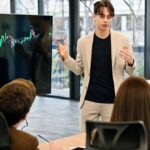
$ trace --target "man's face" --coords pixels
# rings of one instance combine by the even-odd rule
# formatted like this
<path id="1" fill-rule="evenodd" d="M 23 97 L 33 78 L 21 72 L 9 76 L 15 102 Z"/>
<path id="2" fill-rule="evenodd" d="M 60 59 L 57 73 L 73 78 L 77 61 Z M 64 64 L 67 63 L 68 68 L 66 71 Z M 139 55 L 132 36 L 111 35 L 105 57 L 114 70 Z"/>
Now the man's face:
<path id="1" fill-rule="evenodd" d="M 96 29 L 97 30 L 103 31 L 107 31 L 109 29 L 112 19 L 112 17 L 109 12 L 107 8 L 105 6 L 101 12 L 103 13 L 99 14 L 94 14 L 94 18 Z"/>

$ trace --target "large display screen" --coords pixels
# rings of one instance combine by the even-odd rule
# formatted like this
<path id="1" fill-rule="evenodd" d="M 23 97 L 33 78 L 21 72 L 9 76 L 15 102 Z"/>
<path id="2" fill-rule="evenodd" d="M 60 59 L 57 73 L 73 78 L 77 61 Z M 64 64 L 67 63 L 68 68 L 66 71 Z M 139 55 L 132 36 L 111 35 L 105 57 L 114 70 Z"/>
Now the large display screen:
<path id="1" fill-rule="evenodd" d="M 16 78 L 22 78 L 30 80 L 35 84 L 37 91 L 37 95 L 42 95 L 51 92 L 51 67 L 52 61 L 51 63 L 52 57 L 52 16 L 47 16 L 25 15 L 3 14 L 0 14 L 0 87 L 6 83 Z"/>

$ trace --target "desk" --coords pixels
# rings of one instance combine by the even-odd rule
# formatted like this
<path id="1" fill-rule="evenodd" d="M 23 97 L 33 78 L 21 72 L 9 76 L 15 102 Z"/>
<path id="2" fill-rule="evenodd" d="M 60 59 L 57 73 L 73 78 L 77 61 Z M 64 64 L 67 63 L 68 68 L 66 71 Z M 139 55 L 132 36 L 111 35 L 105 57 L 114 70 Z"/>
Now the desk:
<path id="1" fill-rule="evenodd" d="M 74 136 L 67 137 L 53 141 L 54 142 L 60 145 L 61 147 L 62 145 L 63 150 L 69 150 L 70 147 L 81 147 L 85 146 L 86 142 L 84 141 L 86 141 L 86 137 L 85 133 L 81 133 L 83 134 L 72 135 Z M 49 143 L 42 143 L 39 145 L 39 149 L 42 150 L 51 150 L 49 146 Z M 56 147 L 55 149 L 51 149 L 54 150 L 58 150 Z"/>

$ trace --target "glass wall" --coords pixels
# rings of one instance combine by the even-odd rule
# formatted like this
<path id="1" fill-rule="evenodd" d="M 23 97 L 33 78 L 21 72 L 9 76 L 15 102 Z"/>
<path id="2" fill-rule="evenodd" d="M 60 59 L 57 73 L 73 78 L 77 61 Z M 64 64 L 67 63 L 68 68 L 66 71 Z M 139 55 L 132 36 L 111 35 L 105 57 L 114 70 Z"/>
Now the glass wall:
<path id="1" fill-rule="evenodd" d="M 15 0 L 16 8 L 16 13 L 19 14 L 38 14 L 38 6 L 37 2 L 38 4 L 37 0 Z"/>
<path id="2" fill-rule="evenodd" d="M 6 13 L 4 14 L 9 13 L 10 13 L 10 0 L 0 0 L 0 13 Z"/>
<path id="3" fill-rule="evenodd" d="M 69 44 L 69 7 L 68 0 L 55 0 L 57 1 L 51 0 L 44 0 L 44 14 L 53 16 L 53 49 L 52 54 L 53 52 L 52 63 L 52 90 L 51 95 L 60 96 L 69 97 L 69 70 L 65 67 L 61 61 L 59 54 L 57 52 L 57 41 L 59 41 L 63 42 L 65 38 L 66 39 L 68 44 Z"/>

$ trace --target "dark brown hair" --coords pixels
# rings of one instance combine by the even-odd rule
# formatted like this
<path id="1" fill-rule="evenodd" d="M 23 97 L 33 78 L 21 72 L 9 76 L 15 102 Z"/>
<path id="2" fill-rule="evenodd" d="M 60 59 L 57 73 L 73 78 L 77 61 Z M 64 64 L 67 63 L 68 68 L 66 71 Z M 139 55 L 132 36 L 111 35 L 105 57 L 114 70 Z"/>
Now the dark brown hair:
<path id="1" fill-rule="evenodd" d="M 32 104 L 34 100 L 36 95 L 36 91 L 34 86 L 32 82 L 29 81 L 24 79 L 17 79 L 10 82 L 8 83 L 2 87 L 1 86 L 0 93 L 0 110 L 4 115 L 6 119 L 9 126 L 11 126 L 17 123 L 22 119 L 24 119 L 26 115 L 29 111 Z"/>
<path id="2" fill-rule="evenodd" d="M 103 9 L 105 6 L 108 10 L 112 18 L 113 16 L 114 18 L 115 13 L 114 8 L 110 1 L 108 0 L 100 0 L 102 1 L 97 1 L 94 5 L 94 14 L 103 14 Z"/>
<path id="3" fill-rule="evenodd" d="M 130 77 L 124 81 L 121 85 L 117 93 L 113 110 L 112 114 L 111 119 L 112 122 L 125 121 L 133 121 L 142 120 L 144 123 L 147 130 L 149 142 L 150 144 L 150 120 L 149 116 L 150 112 L 150 86 L 144 78 L 138 77 Z"/>

